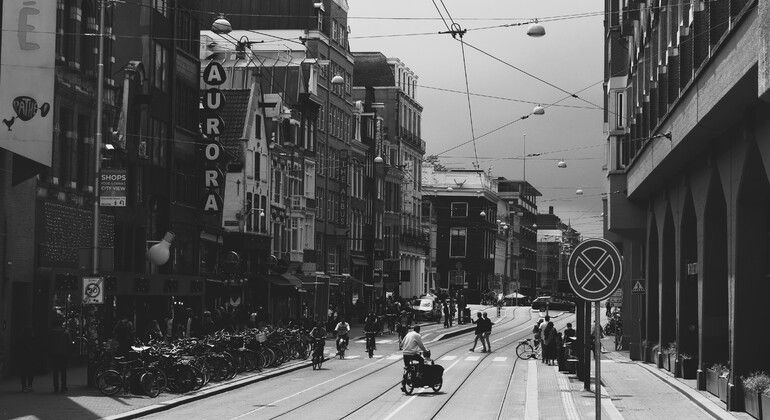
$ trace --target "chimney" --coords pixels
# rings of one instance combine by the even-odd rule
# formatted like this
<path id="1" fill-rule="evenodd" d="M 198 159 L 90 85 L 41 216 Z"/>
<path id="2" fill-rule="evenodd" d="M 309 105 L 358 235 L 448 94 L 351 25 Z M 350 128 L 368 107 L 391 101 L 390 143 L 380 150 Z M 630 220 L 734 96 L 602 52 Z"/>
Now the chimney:
<path id="1" fill-rule="evenodd" d="M 549 206 L 549 214 L 551 215 L 555 214 L 553 212 L 554 209 L 553 206 Z"/>

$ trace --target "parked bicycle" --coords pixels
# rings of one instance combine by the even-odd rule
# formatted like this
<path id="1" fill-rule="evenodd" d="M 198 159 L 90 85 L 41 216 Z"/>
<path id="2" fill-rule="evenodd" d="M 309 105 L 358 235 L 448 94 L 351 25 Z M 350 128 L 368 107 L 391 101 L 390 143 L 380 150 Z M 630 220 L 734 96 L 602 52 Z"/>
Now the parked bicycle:
<path id="1" fill-rule="evenodd" d="M 537 359 L 541 358 L 542 354 L 542 346 L 537 345 L 533 345 L 533 339 L 525 339 L 518 344 L 516 348 L 516 353 L 518 358 L 526 360 L 531 359 Z"/>

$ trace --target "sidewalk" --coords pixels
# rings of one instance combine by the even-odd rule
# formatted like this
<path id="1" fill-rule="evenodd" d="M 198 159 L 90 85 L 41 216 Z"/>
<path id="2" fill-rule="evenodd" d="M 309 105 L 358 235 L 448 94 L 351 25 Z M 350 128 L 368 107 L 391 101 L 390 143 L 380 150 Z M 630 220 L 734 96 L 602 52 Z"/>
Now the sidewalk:
<path id="1" fill-rule="evenodd" d="M 238 375 L 232 380 L 209 384 L 200 390 L 186 394 L 174 394 L 164 393 L 156 398 L 126 394 L 116 397 L 103 396 L 97 389 L 86 387 L 86 367 L 76 367 L 68 369 L 68 391 L 66 395 L 54 394 L 51 374 L 36 376 L 33 385 L 34 393 L 21 393 L 18 378 L 12 377 L 0 382 L 0 419 L 58 419 L 62 418 L 75 419 L 95 419 L 109 417 L 129 418 L 140 415 L 146 415 L 160 407 L 174 406 L 263 380 L 310 365 L 310 361 L 291 361 L 276 368 L 266 369 L 259 373 L 251 373 Z"/>

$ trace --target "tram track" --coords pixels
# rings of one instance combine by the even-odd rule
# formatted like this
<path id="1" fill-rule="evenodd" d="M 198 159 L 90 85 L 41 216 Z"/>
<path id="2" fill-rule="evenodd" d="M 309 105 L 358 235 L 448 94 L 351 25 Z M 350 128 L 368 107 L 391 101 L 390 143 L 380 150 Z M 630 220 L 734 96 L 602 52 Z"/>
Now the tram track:
<path id="1" fill-rule="evenodd" d="M 286 416 L 313 403 L 318 400 L 343 390 L 356 383 L 390 367 L 403 362 L 400 358 L 378 368 L 324 393 L 311 400 L 271 417 L 271 420 Z M 394 385 L 389 387 L 366 402 L 358 406 L 357 408 L 340 418 L 344 419 L 349 417 L 400 385 L 400 380 Z M 496 324 L 498 328 L 511 323 L 514 323 L 512 328 L 516 328 L 532 319 L 532 315 L 530 311 L 526 319 L 519 319 L 515 317 L 515 310 L 514 308 L 512 318 L 500 324 Z M 440 356 L 435 357 L 436 360 L 467 345 L 464 341 L 463 343 L 448 350 L 443 352 Z M 464 339 L 464 334 L 459 336 L 450 338 L 443 340 L 442 344 Z M 246 413 L 233 419 L 241 418 L 251 413 Z M 378 362 L 374 362 L 364 366 L 370 366 Z"/>

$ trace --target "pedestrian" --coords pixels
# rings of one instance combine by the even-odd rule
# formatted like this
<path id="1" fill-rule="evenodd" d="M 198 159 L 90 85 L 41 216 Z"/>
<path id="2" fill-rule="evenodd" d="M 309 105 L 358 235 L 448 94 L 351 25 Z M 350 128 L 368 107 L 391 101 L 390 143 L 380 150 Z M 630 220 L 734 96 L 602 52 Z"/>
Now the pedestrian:
<path id="1" fill-rule="evenodd" d="M 443 305 L 444 327 L 446 328 L 450 327 L 451 320 L 450 315 L 450 313 L 448 305 L 446 301 L 443 301 Z"/>
<path id="2" fill-rule="evenodd" d="M 213 333 L 215 326 L 211 311 L 204 311 L 203 316 L 201 323 L 201 336 L 205 337 Z"/>
<path id="3" fill-rule="evenodd" d="M 118 343 L 118 349 L 117 353 L 120 355 L 125 355 L 129 353 L 131 345 L 134 343 L 133 329 L 132 325 L 128 319 L 124 318 L 118 322 L 113 330 L 113 337 Z"/>
<path id="4" fill-rule="evenodd" d="M 37 351 L 39 347 L 31 325 L 27 325 L 23 330 L 16 346 L 18 371 L 21 382 L 21 392 L 34 392 L 32 387 L 34 376 L 34 367 L 38 359 L 37 355 Z"/>
<path id="5" fill-rule="evenodd" d="M 542 337 L 543 335 L 543 363 L 551 365 L 556 358 L 557 347 L 556 346 L 557 343 L 556 338 L 556 330 L 553 323 L 549 321 L 543 330 Z"/>
<path id="6" fill-rule="evenodd" d="M 573 342 L 576 338 L 576 330 L 573 328 L 571 323 L 567 323 L 566 328 L 564 331 L 563 335 L 565 343 L 569 343 Z"/>
<path id="7" fill-rule="evenodd" d="M 542 338 L 542 332 L 541 325 L 544 321 L 541 319 L 539 319 L 532 329 L 532 331 L 534 335 L 534 340 L 535 348 L 537 349 L 540 345 Z"/>
<path id="8" fill-rule="evenodd" d="M 486 351 L 491 353 L 491 344 L 489 338 L 490 337 L 493 323 L 492 320 L 488 318 L 488 314 L 485 312 L 483 313 L 484 325 L 484 330 L 482 338 L 482 343 L 486 343 Z"/>
<path id="9" fill-rule="evenodd" d="M 67 393 L 67 362 L 72 344 L 72 340 L 70 334 L 62 326 L 62 322 L 59 317 L 55 317 L 49 336 L 48 350 L 52 368 L 54 393 Z"/>
<path id="10" fill-rule="evenodd" d="M 612 315 L 612 308 L 613 306 L 611 301 L 607 299 L 606 304 L 606 316 L 609 317 Z"/>
<path id="11" fill-rule="evenodd" d="M 454 299 L 450 299 L 449 306 L 450 313 L 449 326 L 452 327 L 454 321 L 454 317 L 456 312 L 456 308 Z"/>
<path id="12" fill-rule="evenodd" d="M 482 348 L 482 352 L 486 352 L 486 346 L 485 342 L 483 338 L 483 333 L 485 330 L 485 323 L 482 317 L 481 312 L 477 312 L 477 319 L 474 321 L 470 321 L 476 325 L 474 333 L 475 333 L 474 343 L 470 351 L 474 352 L 477 344 L 479 340 L 481 340 L 483 349 Z"/>

